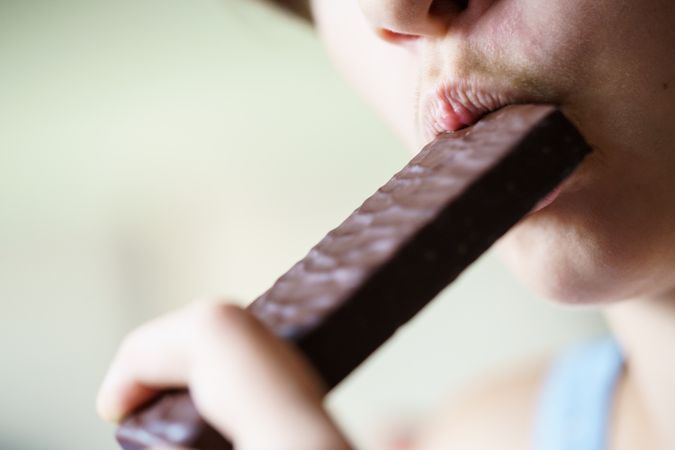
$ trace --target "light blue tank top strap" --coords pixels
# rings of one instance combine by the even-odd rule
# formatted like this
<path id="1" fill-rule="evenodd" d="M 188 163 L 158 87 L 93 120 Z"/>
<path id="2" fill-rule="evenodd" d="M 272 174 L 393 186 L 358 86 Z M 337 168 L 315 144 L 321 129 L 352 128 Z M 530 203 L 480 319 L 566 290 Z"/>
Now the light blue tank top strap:
<path id="1" fill-rule="evenodd" d="M 607 450 L 608 430 L 613 396 L 616 384 L 622 371 L 623 359 L 618 345 L 613 338 L 603 338 L 576 346 L 565 352 L 554 362 L 539 399 L 537 415 L 535 419 L 534 450 Z"/>

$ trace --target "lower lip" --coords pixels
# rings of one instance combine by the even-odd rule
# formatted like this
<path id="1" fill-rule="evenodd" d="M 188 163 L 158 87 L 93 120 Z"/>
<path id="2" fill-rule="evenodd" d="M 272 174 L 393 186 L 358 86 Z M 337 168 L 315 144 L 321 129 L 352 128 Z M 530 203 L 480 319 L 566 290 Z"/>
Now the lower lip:
<path id="1" fill-rule="evenodd" d="M 538 202 L 534 207 L 530 213 L 531 214 L 538 212 L 550 205 L 557 199 L 561 191 L 561 187 L 557 187 Z"/>

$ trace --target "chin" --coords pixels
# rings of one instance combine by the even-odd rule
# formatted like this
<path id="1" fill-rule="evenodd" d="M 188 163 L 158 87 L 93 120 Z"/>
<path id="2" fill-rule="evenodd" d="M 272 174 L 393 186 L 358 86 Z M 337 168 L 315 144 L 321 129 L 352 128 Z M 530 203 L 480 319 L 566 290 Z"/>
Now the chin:
<path id="1" fill-rule="evenodd" d="M 609 300 L 596 283 L 579 273 L 574 265 L 554 255 L 542 255 L 539 251 L 533 252 L 528 248 L 523 248 L 512 242 L 512 235 L 501 240 L 497 247 L 499 255 L 509 268 L 523 284 L 537 296 L 557 303 L 573 305 L 590 305 L 603 303 Z"/>
<path id="2" fill-rule="evenodd" d="M 554 220 L 541 213 L 536 213 L 521 222 L 497 243 L 496 248 L 501 258 L 522 283 L 540 297 L 559 303 L 571 305 L 602 305 L 615 301 L 633 297 L 644 291 L 644 279 L 635 269 L 635 261 L 631 262 L 606 245 L 592 233 L 582 227 L 577 227 Z"/>

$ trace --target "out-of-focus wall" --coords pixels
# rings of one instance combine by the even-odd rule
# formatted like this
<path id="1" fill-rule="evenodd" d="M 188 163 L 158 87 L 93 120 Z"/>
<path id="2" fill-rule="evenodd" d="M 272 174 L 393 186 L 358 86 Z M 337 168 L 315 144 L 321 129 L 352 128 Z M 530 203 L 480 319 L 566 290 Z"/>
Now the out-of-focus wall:
<path id="1" fill-rule="evenodd" d="M 5 0 L 0 3 L 0 356 L 0 450 L 113 450 L 112 428 L 95 418 L 93 406 L 96 388 L 122 334 L 146 319 L 197 297 L 222 294 L 250 301 L 407 160 L 407 152 L 336 76 L 309 30 L 255 5 L 213 0 L 31 1 Z M 542 303 L 520 287 L 491 256 L 485 257 L 329 398 L 329 405 L 345 428 L 361 443 L 380 418 L 419 412 L 485 369 L 595 333 L 601 328 L 594 314 L 565 311 Z"/>

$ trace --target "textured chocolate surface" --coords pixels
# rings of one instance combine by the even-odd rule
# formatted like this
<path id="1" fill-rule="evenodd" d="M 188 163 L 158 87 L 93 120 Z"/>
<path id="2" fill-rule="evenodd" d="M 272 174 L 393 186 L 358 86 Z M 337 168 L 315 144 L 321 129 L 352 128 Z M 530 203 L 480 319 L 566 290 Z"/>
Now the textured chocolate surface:
<path id="1" fill-rule="evenodd" d="M 174 446 L 182 446 L 198 450 L 208 450 L 212 449 L 227 450 L 232 447 L 220 434 L 208 425 L 199 415 L 190 397 L 185 391 L 179 390 L 166 393 L 145 408 L 144 413 L 130 416 L 118 430 L 116 437 L 121 446 L 126 450 L 142 450 L 149 447 L 166 446 L 169 442 Z"/>
<path id="2" fill-rule="evenodd" d="M 554 107 L 522 105 L 507 107 L 486 117 L 472 127 L 440 137 L 426 147 L 404 168 L 316 246 L 249 307 L 250 311 L 278 335 L 294 342 L 318 370 L 330 388 L 336 385 L 525 215 L 569 174 L 591 149 L 576 130 Z M 126 450 L 134 450 L 157 444 L 156 439 L 204 450 L 223 450 L 230 447 L 226 440 L 203 439 L 216 433 L 197 418 L 193 405 L 187 408 L 188 394 L 172 396 L 128 419 L 119 429 L 118 438 Z M 181 441 L 171 439 L 166 428 L 180 431 Z"/>

